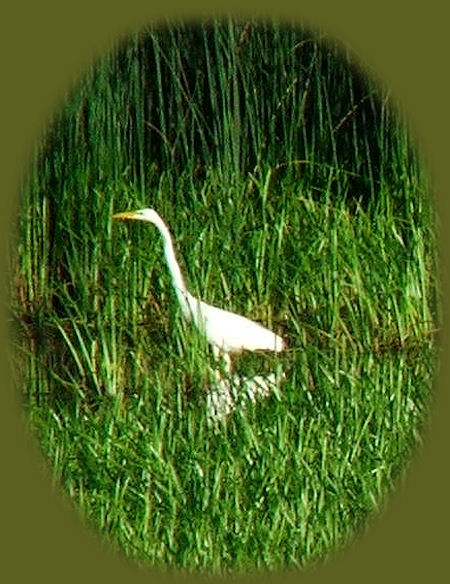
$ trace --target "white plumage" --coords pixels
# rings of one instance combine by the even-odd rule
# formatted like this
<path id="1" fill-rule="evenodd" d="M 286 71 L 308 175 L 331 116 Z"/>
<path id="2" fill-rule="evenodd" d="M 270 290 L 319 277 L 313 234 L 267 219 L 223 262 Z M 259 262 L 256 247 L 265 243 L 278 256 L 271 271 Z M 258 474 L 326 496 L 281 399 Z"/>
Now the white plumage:
<path id="1" fill-rule="evenodd" d="M 204 334 L 216 353 L 223 353 L 229 365 L 229 353 L 245 350 L 253 351 L 260 350 L 282 351 L 285 347 L 285 342 L 280 336 L 259 324 L 247 318 L 208 304 L 190 294 L 187 289 L 176 258 L 170 231 L 162 219 L 154 209 L 143 209 L 136 211 L 113 214 L 113 219 L 124 220 L 138 220 L 153 223 L 158 229 L 163 237 L 165 255 L 175 291 L 184 317 L 189 321 L 193 321 L 197 328 Z"/>

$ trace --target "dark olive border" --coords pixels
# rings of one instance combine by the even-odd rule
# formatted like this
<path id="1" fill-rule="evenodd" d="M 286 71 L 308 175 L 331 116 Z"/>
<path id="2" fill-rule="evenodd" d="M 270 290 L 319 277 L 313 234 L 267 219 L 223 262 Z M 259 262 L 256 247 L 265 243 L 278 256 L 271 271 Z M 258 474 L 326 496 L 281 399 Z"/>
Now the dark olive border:
<path id="1" fill-rule="evenodd" d="M 49 0 L 33 3 L 17 3 L 4 9 L 0 25 L 2 89 L 0 93 L 1 199 L 3 209 L 0 216 L 1 267 L 5 270 L 5 250 L 13 214 L 17 211 L 21 175 L 36 139 L 67 87 L 75 80 L 94 56 L 101 53 L 112 39 L 149 20 L 174 13 L 184 17 L 207 10 L 213 15 L 211 4 L 188 3 L 182 10 L 169 0 L 156 7 L 149 2 L 130 0 L 123 3 L 79 0 L 70 4 Z M 382 0 L 376 2 L 321 0 L 308 0 L 295 4 L 280 0 L 266 4 L 252 0 L 245 3 L 249 15 L 273 14 L 300 19 L 307 23 L 325 28 L 357 52 L 369 70 L 391 87 L 411 122 L 428 165 L 438 200 L 442 235 L 441 267 L 446 291 L 449 198 L 450 188 L 450 136 L 448 55 L 449 51 L 448 10 L 444 3 Z M 4 539 L 0 569 L 5 582 L 89 582 L 93 581 L 124 582 L 160 580 L 154 573 L 138 569 L 104 547 L 96 535 L 83 526 L 68 503 L 53 491 L 37 447 L 27 432 L 20 405 L 10 387 L 7 354 L 4 350 L 1 354 L 2 385 L 0 411 L 2 477 L 1 482 L 1 532 Z M 417 454 L 403 483 L 389 500 L 383 513 L 373 520 L 367 531 L 318 570 L 267 578 L 312 582 L 407 582 L 440 581 L 447 561 L 449 505 L 448 454 L 449 435 L 448 428 L 448 340 L 444 329 L 442 337 L 442 367 L 435 385 L 431 421 L 424 437 L 424 445 Z M 232 10 L 233 2 L 215 2 L 216 10 Z M 7 326 L 2 318 L 1 334 L 7 348 Z"/>

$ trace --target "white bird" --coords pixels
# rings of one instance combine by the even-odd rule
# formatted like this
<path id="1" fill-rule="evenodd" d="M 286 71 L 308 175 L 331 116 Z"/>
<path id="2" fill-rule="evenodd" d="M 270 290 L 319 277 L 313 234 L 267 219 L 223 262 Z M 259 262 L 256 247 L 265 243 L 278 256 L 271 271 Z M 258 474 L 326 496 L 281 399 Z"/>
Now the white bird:
<path id="1" fill-rule="evenodd" d="M 216 357 L 222 354 L 229 369 L 230 361 L 229 353 L 238 352 L 244 350 L 254 351 L 261 350 L 281 351 L 285 349 L 285 341 L 275 333 L 250 319 L 208 304 L 190 294 L 187 289 L 178 263 L 176 258 L 171 235 L 167 226 L 155 210 L 147 208 L 135 211 L 117 213 L 113 215 L 113 219 L 125 221 L 130 220 L 137 220 L 152 223 L 159 229 L 164 241 L 164 249 L 166 260 L 172 279 L 173 284 L 184 318 L 189 321 L 193 321 L 198 330 L 205 335 L 208 341 L 212 346 Z"/>

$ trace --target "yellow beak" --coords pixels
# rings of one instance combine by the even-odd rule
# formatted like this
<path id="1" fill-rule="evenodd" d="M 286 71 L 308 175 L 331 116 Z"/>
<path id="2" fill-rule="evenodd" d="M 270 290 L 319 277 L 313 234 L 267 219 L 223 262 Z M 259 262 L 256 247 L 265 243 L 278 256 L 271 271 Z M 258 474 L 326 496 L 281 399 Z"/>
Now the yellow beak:
<path id="1" fill-rule="evenodd" d="M 118 220 L 126 221 L 129 220 L 139 220 L 140 216 L 134 211 L 128 211 L 126 212 L 122 212 L 114 214 L 113 214 L 112 218 Z"/>

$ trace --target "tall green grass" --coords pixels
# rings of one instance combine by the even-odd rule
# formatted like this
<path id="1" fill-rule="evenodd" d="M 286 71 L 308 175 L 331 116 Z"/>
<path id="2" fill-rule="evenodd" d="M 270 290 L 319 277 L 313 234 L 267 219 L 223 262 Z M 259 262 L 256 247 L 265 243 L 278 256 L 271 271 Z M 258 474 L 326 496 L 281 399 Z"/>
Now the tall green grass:
<path id="1" fill-rule="evenodd" d="M 433 208 L 428 182 L 405 125 L 385 94 L 359 73 L 348 54 L 308 30 L 266 23 L 213 21 L 196 26 L 180 25 L 142 31 L 112 49 L 70 92 L 37 149 L 24 185 L 17 231 L 11 242 L 11 302 L 16 383 L 55 482 L 70 496 L 81 513 L 111 544 L 138 561 L 164 567 L 220 573 L 312 565 L 353 537 L 400 479 L 421 439 L 436 366 L 435 335 L 440 321 Z M 282 355 L 243 355 L 234 359 L 234 370 L 245 376 L 281 370 L 287 375 L 279 390 L 266 400 L 237 409 L 228 419 L 211 428 L 204 402 L 213 385 L 213 360 L 205 340 L 182 321 L 163 256 L 160 234 L 150 226 L 112 224 L 112 212 L 154 206 L 170 226 L 190 291 L 206 301 L 256 319 L 286 337 L 288 348 Z"/>

